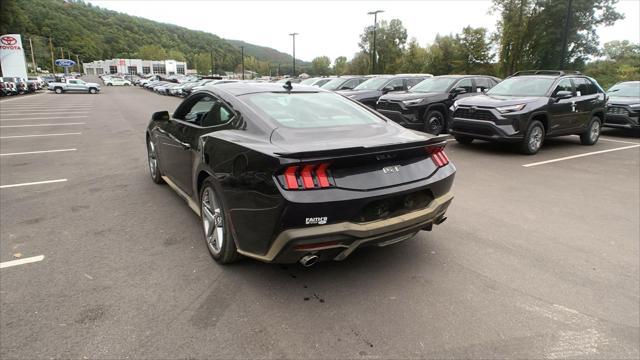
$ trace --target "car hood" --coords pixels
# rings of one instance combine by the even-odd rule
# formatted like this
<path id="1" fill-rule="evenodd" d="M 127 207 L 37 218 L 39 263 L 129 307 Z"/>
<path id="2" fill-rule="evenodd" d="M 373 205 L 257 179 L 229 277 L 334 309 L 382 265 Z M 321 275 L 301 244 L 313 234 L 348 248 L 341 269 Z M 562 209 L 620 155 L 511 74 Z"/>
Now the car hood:
<path id="1" fill-rule="evenodd" d="M 636 104 L 640 103 L 640 97 L 628 97 L 614 96 L 610 96 L 609 99 L 608 104 L 611 105 L 629 105 Z"/>
<path id="2" fill-rule="evenodd" d="M 370 98 L 375 97 L 379 97 L 382 93 L 381 91 L 377 90 L 339 90 L 338 93 L 353 99 L 357 100 Z"/>
<path id="3" fill-rule="evenodd" d="M 390 122 L 386 122 L 375 125 L 341 126 L 322 128 L 319 132 L 315 129 L 286 128 L 282 127 L 274 130 L 271 137 L 271 143 L 288 152 L 305 152 L 360 147 L 372 147 L 425 140 L 433 137 L 433 135 L 417 133 Z"/>
<path id="4" fill-rule="evenodd" d="M 478 95 L 461 99 L 457 101 L 458 105 L 476 106 L 485 107 L 497 107 L 521 104 L 525 103 L 529 103 L 545 99 L 547 98 L 542 97 L 536 97 L 514 96 L 483 95 Z"/>
<path id="5" fill-rule="evenodd" d="M 423 93 L 407 91 L 401 92 L 393 92 L 382 96 L 379 100 L 400 101 L 419 99 L 427 99 L 430 101 L 440 101 L 448 98 L 448 94 L 444 93 L 431 92 L 427 93 Z"/>

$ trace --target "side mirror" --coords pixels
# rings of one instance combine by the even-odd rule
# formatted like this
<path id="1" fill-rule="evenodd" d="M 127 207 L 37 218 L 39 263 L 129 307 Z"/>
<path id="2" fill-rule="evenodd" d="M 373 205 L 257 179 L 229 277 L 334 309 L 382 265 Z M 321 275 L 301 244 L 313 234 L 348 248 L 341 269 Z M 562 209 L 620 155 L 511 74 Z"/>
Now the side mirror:
<path id="1" fill-rule="evenodd" d="M 394 88 L 391 86 L 385 86 L 383 89 L 383 93 L 387 93 L 391 91 L 394 91 Z"/>
<path id="2" fill-rule="evenodd" d="M 168 121 L 169 119 L 169 115 L 168 111 L 161 111 L 153 113 L 152 117 L 152 121 Z"/>
<path id="3" fill-rule="evenodd" d="M 573 97 L 573 93 L 570 91 L 558 91 L 555 96 L 556 102 L 563 99 L 567 99 Z"/>
<path id="4" fill-rule="evenodd" d="M 461 87 L 456 87 L 458 88 L 454 88 L 451 93 L 455 96 L 456 95 L 458 95 L 463 94 L 467 92 L 465 88 Z"/>

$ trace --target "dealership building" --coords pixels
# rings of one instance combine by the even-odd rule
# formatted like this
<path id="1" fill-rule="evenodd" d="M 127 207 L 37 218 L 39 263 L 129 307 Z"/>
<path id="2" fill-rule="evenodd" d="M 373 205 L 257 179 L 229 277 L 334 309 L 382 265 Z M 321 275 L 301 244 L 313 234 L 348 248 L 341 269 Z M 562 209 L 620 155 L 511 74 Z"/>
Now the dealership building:
<path id="1" fill-rule="evenodd" d="M 187 74 L 187 66 L 186 62 L 171 60 L 159 60 L 125 59 L 111 59 L 109 60 L 100 60 L 87 63 L 83 63 L 84 73 L 88 75 L 117 74 L 162 74 L 166 75 Z"/>

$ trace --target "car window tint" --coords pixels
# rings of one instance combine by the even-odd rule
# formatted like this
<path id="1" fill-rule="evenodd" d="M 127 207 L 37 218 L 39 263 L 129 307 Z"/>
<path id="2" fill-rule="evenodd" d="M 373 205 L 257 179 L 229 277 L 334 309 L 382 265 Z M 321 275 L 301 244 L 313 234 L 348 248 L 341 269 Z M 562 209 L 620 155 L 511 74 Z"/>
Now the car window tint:
<path id="1" fill-rule="evenodd" d="M 384 87 L 386 88 L 390 87 L 394 89 L 403 89 L 404 87 L 404 82 L 402 78 L 397 78 L 392 80 Z"/>
<path id="2" fill-rule="evenodd" d="M 207 115 L 215 103 L 215 99 L 209 96 L 206 96 L 196 101 L 196 102 L 188 111 L 185 115 L 183 119 L 185 121 L 199 125 L 200 125 L 202 121 Z"/>
<path id="3" fill-rule="evenodd" d="M 72 80 L 67 81 L 71 84 L 75 84 L 78 82 L 74 80 Z"/>
<path id="4" fill-rule="evenodd" d="M 572 84 L 571 83 L 570 79 L 562 79 L 558 84 L 555 89 L 553 93 L 554 95 L 558 93 L 560 91 L 568 91 L 573 92 Z"/>
<path id="5" fill-rule="evenodd" d="M 223 105 L 220 101 L 216 101 L 216 103 L 213 107 L 209 112 L 206 117 L 204 117 L 202 121 L 201 126 L 206 127 L 221 125 L 226 123 L 232 119 L 233 113 Z"/>
<path id="6" fill-rule="evenodd" d="M 493 85 L 493 83 L 487 78 L 477 78 L 475 79 L 476 83 L 477 92 L 481 92 L 490 89 Z"/>
<path id="7" fill-rule="evenodd" d="M 424 78 L 409 78 L 411 79 L 407 79 L 407 87 L 412 87 L 424 80 Z"/>
<path id="8" fill-rule="evenodd" d="M 589 80 L 585 78 L 575 78 L 574 81 L 576 85 L 576 92 L 579 93 L 579 96 L 591 95 L 597 93 L 597 89 L 595 85 Z"/>
<path id="9" fill-rule="evenodd" d="M 468 94 L 469 93 L 472 92 L 473 88 L 472 81 L 470 78 L 466 78 L 468 79 L 463 79 L 459 81 L 458 82 L 454 87 L 455 88 L 464 88 Z"/>
<path id="10" fill-rule="evenodd" d="M 337 94 L 336 93 L 260 93 L 243 95 L 243 100 L 251 104 L 254 109 L 259 112 L 262 116 L 275 122 L 280 126 L 295 128 L 314 128 L 358 125 L 383 123 L 383 120 L 361 106 L 354 103 Z"/>
<path id="11" fill-rule="evenodd" d="M 353 79 L 349 80 L 342 85 L 341 88 L 345 88 L 352 89 L 361 83 L 361 79 Z"/>

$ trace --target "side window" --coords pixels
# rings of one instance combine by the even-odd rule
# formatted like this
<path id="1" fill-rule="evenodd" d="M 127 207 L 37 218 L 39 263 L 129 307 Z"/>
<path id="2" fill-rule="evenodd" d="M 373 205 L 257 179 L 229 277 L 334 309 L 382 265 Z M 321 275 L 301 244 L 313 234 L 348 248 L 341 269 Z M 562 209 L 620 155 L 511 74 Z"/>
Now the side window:
<path id="1" fill-rule="evenodd" d="M 597 93 L 597 89 L 595 85 L 588 79 L 584 78 L 575 78 L 574 81 L 576 85 L 576 91 L 578 96 L 582 96 L 595 94 Z"/>
<path id="2" fill-rule="evenodd" d="M 213 107 L 209 112 L 207 116 L 203 120 L 201 126 L 205 127 L 209 127 L 214 126 L 225 124 L 233 118 L 233 113 L 223 105 L 220 101 L 216 101 L 215 105 Z"/>
<path id="3" fill-rule="evenodd" d="M 359 85 L 360 81 L 360 79 L 353 79 L 349 80 L 342 85 L 341 88 L 346 89 L 352 89 L 358 85 Z"/>
<path id="4" fill-rule="evenodd" d="M 562 79 L 558 84 L 553 93 L 553 95 L 555 95 L 560 91 L 568 91 L 573 92 L 573 87 L 571 83 L 570 79 L 564 78 L 566 79 Z"/>
<path id="5" fill-rule="evenodd" d="M 77 81 L 75 80 L 69 80 L 68 83 L 73 84 L 77 84 Z"/>
<path id="6" fill-rule="evenodd" d="M 404 88 L 404 82 L 402 78 L 397 78 L 392 80 L 384 87 L 391 87 L 395 90 L 403 90 Z"/>
<path id="7" fill-rule="evenodd" d="M 424 80 L 424 78 L 409 78 L 411 79 L 407 79 L 407 87 L 410 88 L 414 86 Z"/>
<path id="8" fill-rule="evenodd" d="M 463 79 L 459 81 L 458 82 L 453 88 L 464 88 L 468 94 L 469 93 L 473 91 L 472 79 L 468 78 L 467 79 Z"/>
<path id="9" fill-rule="evenodd" d="M 479 92 L 485 91 L 489 89 L 493 86 L 493 82 L 489 80 L 491 79 L 485 78 L 477 78 L 475 79 L 476 85 L 476 91 Z"/>
<path id="10" fill-rule="evenodd" d="M 215 98 L 208 96 L 206 96 L 197 100 L 186 113 L 183 117 L 176 117 L 190 123 L 198 125 L 202 125 L 202 120 L 207 116 L 209 112 L 212 108 L 215 103 Z"/>

